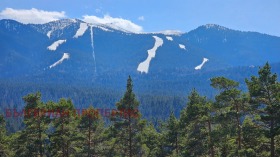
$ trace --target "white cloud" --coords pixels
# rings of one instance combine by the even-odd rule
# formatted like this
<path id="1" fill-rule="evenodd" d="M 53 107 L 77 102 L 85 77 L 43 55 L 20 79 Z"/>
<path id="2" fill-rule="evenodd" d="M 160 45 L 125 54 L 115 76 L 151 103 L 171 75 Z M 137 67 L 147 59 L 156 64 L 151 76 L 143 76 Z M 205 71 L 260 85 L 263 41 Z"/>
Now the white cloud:
<path id="1" fill-rule="evenodd" d="M 140 26 L 128 20 L 120 18 L 114 18 L 108 15 L 104 15 L 104 17 L 102 18 L 95 16 L 84 15 L 83 17 L 83 21 L 94 24 L 102 24 L 107 25 L 111 27 L 117 29 L 121 29 L 119 28 L 132 32 L 142 32 L 143 30 L 144 29 Z"/>
<path id="2" fill-rule="evenodd" d="M 139 18 L 138 16 L 138 20 L 143 21 L 145 20 L 144 16 L 140 16 Z"/>
<path id="3" fill-rule="evenodd" d="M 60 12 L 52 11 L 48 11 L 40 10 L 33 8 L 29 10 L 19 9 L 20 10 L 10 8 L 6 8 L 0 12 L 0 19 L 12 19 L 25 24 L 31 23 L 36 24 L 41 24 L 46 23 L 52 21 L 59 20 L 57 19 L 65 18 L 66 16 L 64 11 Z"/>

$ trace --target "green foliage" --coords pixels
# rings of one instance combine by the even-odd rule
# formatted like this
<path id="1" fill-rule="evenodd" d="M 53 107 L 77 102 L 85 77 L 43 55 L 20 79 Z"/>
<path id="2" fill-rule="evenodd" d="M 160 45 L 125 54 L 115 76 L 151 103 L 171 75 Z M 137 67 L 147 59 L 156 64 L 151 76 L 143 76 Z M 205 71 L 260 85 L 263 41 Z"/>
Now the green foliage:
<path id="1" fill-rule="evenodd" d="M 184 148 L 182 152 L 183 156 L 204 156 L 214 154 L 212 136 L 212 128 L 211 130 L 212 124 L 212 103 L 206 100 L 206 97 L 203 97 L 198 94 L 196 90 L 193 90 L 189 96 L 188 99 L 189 100 L 185 109 L 182 111 L 180 119 L 180 124 L 183 138 L 185 138 L 185 141 L 183 142 Z"/>
<path id="2" fill-rule="evenodd" d="M 3 115 L 0 115 L 0 156 L 7 157 L 11 155 L 11 154 L 8 142 L 9 142 L 10 139 L 9 138 L 6 134 L 6 123 L 4 118 Z"/>
<path id="3" fill-rule="evenodd" d="M 243 122 L 242 126 L 243 136 L 243 148 L 241 152 L 242 156 L 264 156 L 262 157 L 268 156 L 268 153 L 266 153 L 269 149 L 267 145 L 268 142 L 269 144 L 269 140 L 264 136 L 262 129 L 252 120 L 256 119 L 249 116 L 246 116 L 244 121 Z"/>
<path id="4" fill-rule="evenodd" d="M 163 146 L 161 152 L 166 156 L 173 154 L 179 155 L 179 151 L 180 147 L 179 142 L 180 136 L 179 119 L 178 121 L 173 112 L 172 111 L 169 117 L 169 118 L 166 123 L 163 124 L 162 129 L 161 135 L 163 140 Z"/>
<path id="5" fill-rule="evenodd" d="M 127 81 L 126 91 L 122 99 L 116 104 L 117 110 L 116 112 L 112 114 L 112 120 L 113 124 L 111 129 L 113 130 L 113 137 L 115 138 L 115 142 L 114 146 L 116 146 L 115 150 L 116 154 L 117 155 L 124 156 L 128 156 L 130 157 L 135 156 L 140 153 L 141 155 L 141 133 L 143 128 L 145 124 L 145 122 L 140 119 L 141 115 L 138 109 L 139 103 L 135 96 L 133 92 L 133 86 L 131 77 L 129 76 L 128 80 Z"/>
<path id="6" fill-rule="evenodd" d="M 223 136 L 220 136 L 221 140 L 217 143 L 223 147 L 225 147 L 221 149 L 223 155 L 229 155 L 240 156 L 240 152 L 242 148 L 242 134 L 241 119 L 246 113 L 249 107 L 248 106 L 246 94 L 242 94 L 242 91 L 238 89 L 239 83 L 224 77 L 217 77 L 211 79 L 211 86 L 221 91 L 215 98 L 216 102 L 216 116 L 219 121 L 224 121 L 217 127 L 221 128 L 219 130 Z M 235 138 L 237 142 L 232 142 Z M 228 134 L 229 131 L 232 134 Z M 227 139 L 225 141 L 222 139 Z M 232 151 L 227 151 L 230 149 Z M 236 144 L 237 145 L 231 145 Z"/>
<path id="7" fill-rule="evenodd" d="M 74 106 L 69 98 L 67 101 L 66 99 L 61 99 L 57 104 L 49 103 L 50 107 L 53 111 L 57 111 L 61 113 L 53 118 L 50 127 L 51 125 L 51 130 L 49 135 L 50 139 L 50 149 L 52 156 L 73 156 L 73 154 L 77 153 L 79 145 L 76 141 L 77 141 L 78 136 L 77 132 L 78 132 L 77 128 L 78 122 L 77 118 L 76 113 L 72 112 L 76 110 L 74 110 Z"/>
<path id="8" fill-rule="evenodd" d="M 100 113 L 91 106 L 86 110 L 84 110 L 82 115 L 79 121 L 78 128 L 79 126 L 79 133 L 81 138 L 79 139 L 81 148 L 80 156 L 101 156 L 105 153 L 103 153 L 103 149 L 104 149 L 102 145 L 104 140 L 104 125 Z"/>
<path id="9" fill-rule="evenodd" d="M 44 111 L 47 107 L 42 103 L 41 98 L 41 94 L 39 93 L 35 93 L 37 94 L 30 94 L 24 97 L 23 98 L 23 99 L 26 104 L 25 109 L 24 107 L 24 112 L 19 114 L 24 114 L 24 119 L 25 129 L 20 132 L 19 135 L 15 136 L 16 137 L 13 142 L 13 146 L 16 156 L 21 157 L 34 156 L 38 156 L 42 157 L 43 156 L 46 149 L 45 141 L 47 138 L 46 131 L 49 121 L 50 121 L 48 117 L 44 116 Z"/>
<path id="10" fill-rule="evenodd" d="M 270 66 L 267 62 L 264 67 L 260 68 L 258 73 L 259 77 L 253 76 L 252 76 L 250 80 L 246 79 L 246 81 L 249 91 L 251 98 L 251 103 L 256 109 L 256 113 L 260 115 L 261 117 L 260 121 L 259 122 L 262 127 L 264 133 L 267 138 L 270 138 L 270 153 L 271 157 L 274 157 L 280 154 L 276 154 L 275 141 L 275 137 L 280 134 L 280 103 L 279 98 L 280 84 L 277 80 L 277 75 L 271 73 L 271 68 Z"/>
<path id="11" fill-rule="evenodd" d="M 144 128 L 141 135 L 142 147 L 141 149 L 143 153 L 143 156 L 150 157 L 158 156 L 162 156 L 162 149 L 161 151 L 162 141 L 161 140 L 163 136 L 158 132 L 156 130 L 153 125 L 154 124 L 147 124 Z"/>
<path id="12" fill-rule="evenodd" d="M 0 156 L 31 157 L 64 157 L 85 156 L 114 157 L 134 157 L 138 156 L 145 157 L 203 157 L 207 156 L 212 157 L 275 157 L 280 155 L 280 85 L 277 79 L 277 75 L 271 73 L 269 63 L 259 69 L 259 76 L 252 76 L 250 80 L 245 80 L 249 90 L 246 94 L 239 89 L 239 83 L 224 77 L 215 77 L 211 79 L 211 86 L 219 91 L 213 101 L 201 95 L 195 90 L 190 93 L 185 108 L 181 107 L 184 101 L 175 97 L 159 97 L 155 96 L 141 102 L 150 103 L 150 108 L 156 109 L 163 113 L 169 113 L 163 121 L 156 118 L 149 122 L 141 118 L 142 111 L 157 116 L 154 112 L 149 111 L 149 107 L 141 105 L 133 91 L 133 84 L 130 75 L 127 80 L 126 90 L 123 96 L 116 104 L 116 109 L 111 111 L 109 119 L 104 120 L 93 105 L 82 111 L 81 115 L 77 115 L 74 105 L 70 99 L 61 98 L 58 102 L 49 101 L 45 103 L 41 100 L 41 94 L 37 92 L 23 97 L 25 103 L 24 112 L 14 112 L 18 115 L 23 114 L 24 129 L 15 133 L 7 135 L 6 127 L 10 129 L 14 125 L 9 118 L 7 125 L 4 117 L 0 115 Z M 179 118 L 179 110 L 173 110 L 171 106 L 175 104 L 182 108 Z"/>

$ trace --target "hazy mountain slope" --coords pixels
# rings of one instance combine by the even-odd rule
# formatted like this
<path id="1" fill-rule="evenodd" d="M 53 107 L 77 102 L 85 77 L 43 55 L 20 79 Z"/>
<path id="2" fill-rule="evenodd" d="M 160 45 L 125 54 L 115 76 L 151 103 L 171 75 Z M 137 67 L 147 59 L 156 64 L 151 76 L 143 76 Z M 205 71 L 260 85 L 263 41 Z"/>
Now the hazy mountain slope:
<path id="1" fill-rule="evenodd" d="M 80 84 L 113 88 L 122 86 L 128 75 L 132 75 L 136 83 L 139 83 L 139 90 L 174 91 L 185 88 L 189 89 L 191 84 L 195 83 L 196 81 L 206 83 L 211 73 L 230 72 L 226 69 L 231 68 L 231 69 L 243 67 L 256 67 L 263 64 L 267 61 L 274 63 L 280 62 L 280 38 L 254 32 L 244 32 L 233 30 L 217 25 L 207 25 L 201 26 L 187 33 L 181 34 L 167 35 L 163 33 L 133 33 L 123 30 L 119 30 L 114 27 L 98 24 L 92 25 L 76 19 L 66 19 L 39 25 L 30 24 L 26 25 L 12 20 L 0 20 L 0 61 L 1 79 L 19 79 L 24 82 L 52 83 L 63 84 Z M 149 59 L 148 69 L 147 73 L 138 71 L 137 67 L 148 59 Z M 155 46 L 157 43 L 157 39 L 163 42 L 159 46 Z M 202 66 L 203 59 L 207 61 Z M 194 69 L 200 65 L 202 65 L 200 68 Z M 181 84 L 188 84 L 186 87 Z M 202 76 L 197 80 L 197 76 Z"/>

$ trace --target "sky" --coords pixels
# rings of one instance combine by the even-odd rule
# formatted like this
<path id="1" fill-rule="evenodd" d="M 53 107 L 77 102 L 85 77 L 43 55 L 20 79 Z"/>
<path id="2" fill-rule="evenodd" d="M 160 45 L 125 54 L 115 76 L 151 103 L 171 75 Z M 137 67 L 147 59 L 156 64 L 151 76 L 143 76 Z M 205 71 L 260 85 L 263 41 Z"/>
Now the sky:
<path id="1" fill-rule="evenodd" d="M 156 32 L 166 30 L 179 30 L 183 32 L 188 32 L 202 25 L 209 24 L 217 24 L 232 29 L 244 31 L 254 31 L 271 35 L 280 36 L 280 0 L 0 0 L 0 19 L 4 19 L 8 18 L 17 20 L 23 23 L 45 23 L 54 20 L 65 18 L 75 18 L 83 20 L 87 22 L 96 23 L 116 23 L 116 25 L 125 29 L 137 32 Z"/>

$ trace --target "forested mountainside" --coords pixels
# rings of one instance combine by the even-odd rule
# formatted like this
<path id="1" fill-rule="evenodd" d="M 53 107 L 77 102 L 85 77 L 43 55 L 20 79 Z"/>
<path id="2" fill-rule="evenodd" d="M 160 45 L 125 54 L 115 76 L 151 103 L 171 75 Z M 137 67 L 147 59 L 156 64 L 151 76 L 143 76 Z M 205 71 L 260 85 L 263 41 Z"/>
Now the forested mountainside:
<path id="1" fill-rule="evenodd" d="M 217 71 L 245 67 L 256 68 L 266 62 L 272 64 L 279 63 L 280 39 L 279 37 L 262 34 L 255 32 L 245 32 L 233 30 L 217 25 L 210 24 L 199 27 L 189 32 L 180 34 L 176 33 L 172 34 L 158 33 L 134 33 L 104 25 L 94 25 L 75 19 L 66 19 L 38 25 L 30 24 L 22 24 L 16 21 L 10 20 L 0 20 L 0 35 L 1 61 L 0 68 L 1 72 L 0 79 L 18 79 L 24 81 L 43 83 L 72 84 L 79 84 L 108 87 L 119 86 L 130 74 L 135 81 L 140 80 L 139 85 L 144 86 L 162 80 L 165 84 L 170 85 L 180 79 L 184 79 L 192 82 L 192 76 L 197 74 L 204 75 L 206 72 L 204 79 L 208 79 L 207 74 Z M 152 88 L 144 89 L 146 91 Z M 174 91 L 177 90 L 175 86 Z"/>
<path id="2" fill-rule="evenodd" d="M 1 156 L 14 156 L 18 157 L 35 156 L 107 156 L 151 157 L 158 156 L 162 157 L 205 156 L 251 156 L 276 157 L 280 155 L 280 83 L 277 78 L 277 74 L 272 71 L 270 65 L 267 63 L 259 69 L 256 75 L 245 79 L 247 92 L 240 90 L 240 83 L 225 77 L 214 77 L 210 79 L 210 86 L 218 92 L 213 100 L 200 94 L 195 89 L 190 92 L 185 103 L 180 111 L 180 115 L 176 117 L 173 110 L 168 113 L 169 117 L 164 121 L 159 121 L 155 124 L 142 117 L 142 112 L 148 112 L 149 108 L 140 110 L 142 105 L 135 94 L 133 88 L 134 84 L 131 77 L 128 77 L 126 87 L 114 108 L 102 110 L 93 105 L 78 111 L 72 100 L 63 98 L 56 101 L 42 102 L 42 96 L 39 92 L 27 95 L 22 98 L 25 104 L 24 110 L 7 109 L 4 115 L 0 115 L 0 150 Z M 15 133 L 6 134 L 6 120 L 15 119 L 20 117 L 24 119 L 24 129 Z M 159 106 L 158 110 L 161 110 L 163 106 Z"/>
<path id="3" fill-rule="evenodd" d="M 174 32 L 169 34 L 163 33 L 135 33 L 107 25 L 91 24 L 75 19 L 66 19 L 42 24 L 24 24 L 11 20 L 0 20 L 0 73 L 1 113 L 4 113 L 5 108 L 23 108 L 24 104 L 22 97 L 30 93 L 41 92 L 43 103 L 50 100 L 57 101 L 61 98 L 71 98 L 76 107 L 83 108 L 92 105 L 96 107 L 113 107 L 120 98 L 125 89 L 123 85 L 129 74 L 135 82 L 134 90 L 141 104 L 140 109 L 144 117 L 155 122 L 159 119 L 166 119 L 166 116 L 172 109 L 177 117 L 187 101 L 187 94 L 195 88 L 201 94 L 212 100 L 217 93 L 210 85 L 210 79 L 214 77 L 223 76 L 230 78 L 240 83 L 240 89 L 247 91 L 244 79 L 257 74 L 258 68 L 268 61 L 276 73 L 280 74 L 280 38 L 260 33 L 239 31 L 212 24 L 203 25 L 189 32 L 183 33 Z M 18 123 L 10 130 L 21 128 Z"/>

